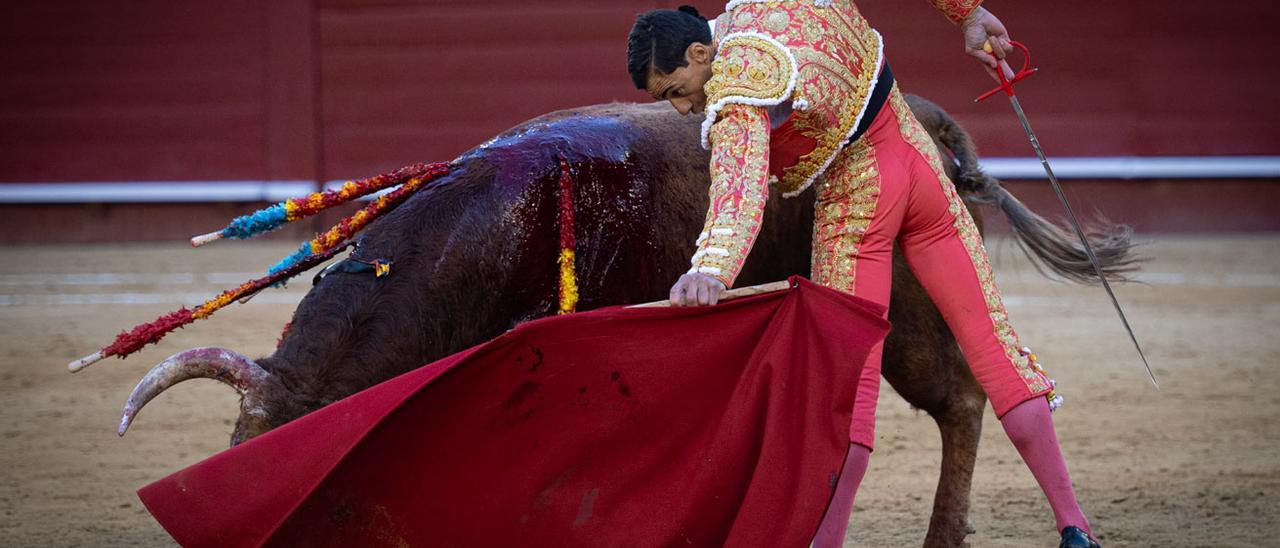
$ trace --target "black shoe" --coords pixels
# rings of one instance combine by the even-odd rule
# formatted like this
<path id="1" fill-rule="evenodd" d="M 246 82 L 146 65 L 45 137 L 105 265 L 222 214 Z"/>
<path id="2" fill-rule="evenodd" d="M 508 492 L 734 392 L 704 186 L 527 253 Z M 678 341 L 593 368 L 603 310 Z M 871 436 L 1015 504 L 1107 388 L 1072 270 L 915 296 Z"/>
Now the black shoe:
<path id="1" fill-rule="evenodd" d="M 1099 543 L 1085 531 L 1075 526 L 1068 526 L 1062 530 L 1059 548 L 1101 548 Z"/>

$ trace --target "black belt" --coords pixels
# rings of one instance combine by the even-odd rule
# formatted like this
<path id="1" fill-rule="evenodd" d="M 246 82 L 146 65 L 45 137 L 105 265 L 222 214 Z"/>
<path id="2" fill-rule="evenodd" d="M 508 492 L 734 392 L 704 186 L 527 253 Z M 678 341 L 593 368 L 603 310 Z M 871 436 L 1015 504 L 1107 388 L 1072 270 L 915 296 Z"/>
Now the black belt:
<path id="1" fill-rule="evenodd" d="M 856 141 L 865 133 L 881 110 L 887 102 L 894 83 L 894 78 L 886 60 L 881 70 L 864 113 L 856 129 L 848 143 Z"/>

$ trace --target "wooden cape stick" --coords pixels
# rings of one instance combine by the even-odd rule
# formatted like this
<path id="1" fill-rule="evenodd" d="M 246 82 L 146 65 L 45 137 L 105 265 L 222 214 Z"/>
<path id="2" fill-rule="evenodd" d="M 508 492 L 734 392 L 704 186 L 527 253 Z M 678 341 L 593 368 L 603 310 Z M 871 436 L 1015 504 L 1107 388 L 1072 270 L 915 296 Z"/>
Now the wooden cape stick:
<path id="1" fill-rule="evenodd" d="M 759 285 L 732 289 L 722 293 L 719 299 L 720 302 L 767 293 L 791 289 L 790 281 L 782 280 Z M 672 306 L 669 300 L 658 301 L 634 305 L 627 307 L 628 308 L 667 307 Z"/>
<path id="2" fill-rule="evenodd" d="M 719 302 L 790 289 L 792 287 L 789 281 L 782 280 L 764 284 L 727 290 L 721 294 Z M 69 368 L 72 372 L 76 372 L 104 358 L 104 352 L 100 351 L 89 356 L 84 357 L 69 364 Z M 669 300 L 663 300 L 628 306 L 628 308 L 668 307 L 672 305 Z M 245 300 L 257 294 L 261 289 L 242 297 Z"/>

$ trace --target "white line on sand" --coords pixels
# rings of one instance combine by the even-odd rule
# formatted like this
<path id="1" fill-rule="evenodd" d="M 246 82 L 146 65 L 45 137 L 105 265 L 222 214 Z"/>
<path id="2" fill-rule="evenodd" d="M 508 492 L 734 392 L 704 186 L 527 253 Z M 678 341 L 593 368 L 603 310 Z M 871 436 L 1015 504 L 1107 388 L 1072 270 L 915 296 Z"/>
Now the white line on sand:
<path id="1" fill-rule="evenodd" d="M 208 272 L 199 274 L 191 273 L 58 273 L 36 274 L 0 274 L 0 286 L 98 286 L 121 285 L 190 285 L 201 283 L 224 285 L 234 285 L 263 276 L 266 272 Z M 1144 272 L 1133 275 L 1133 281 L 1158 285 L 1237 287 L 1280 287 L 1280 274 L 1252 273 L 1234 273 L 1216 274 L 1189 272 Z M 1015 282 L 1021 284 L 1036 283 L 1042 279 L 1046 284 L 1055 283 L 1037 276 Z"/>
<path id="2" fill-rule="evenodd" d="M 0 306 L 6 307 L 31 306 L 132 305 L 180 305 L 191 306 L 198 305 L 216 294 L 191 292 L 179 293 L 169 292 L 147 293 L 127 292 L 129 293 L 65 293 L 43 294 L 0 294 Z M 1061 308 L 1073 306 L 1073 302 L 1069 299 L 1012 295 L 1004 295 L 1006 305 L 1015 306 Z M 278 291 L 266 290 L 253 298 L 248 304 L 298 304 L 306 293 L 295 291 Z"/>
<path id="3" fill-rule="evenodd" d="M 46 274 L 0 274 L 0 286 L 50 286 L 179 285 L 211 284 L 228 287 L 258 277 L 261 273 L 239 272 L 210 272 L 197 274 L 189 273 L 68 273 Z M 114 292 L 92 293 L 32 293 L 0 294 L 0 306 L 145 305 L 168 304 L 195 305 L 215 296 L 217 291 L 205 292 Z M 1139 272 L 1134 277 L 1134 281 L 1159 286 L 1178 286 L 1260 288 L 1280 288 L 1280 274 L 1234 273 L 1217 274 L 1186 272 Z M 1062 308 L 1070 305 L 1069 301 L 1055 297 L 1034 297 L 1005 293 L 1004 300 L 1009 306 L 1019 306 Z M 306 291 L 290 291 L 266 290 L 249 302 L 260 304 L 297 304 Z M 1021 286 L 1058 283 L 1037 276 L 1015 282 Z M 309 288 L 307 283 L 296 287 Z"/>
<path id="4" fill-rule="evenodd" d="M 1224 274 L 1216 274 L 1185 272 L 1138 272 L 1133 277 L 1135 281 L 1155 285 L 1215 286 L 1220 287 L 1275 287 L 1280 286 L 1280 275 L 1251 273 L 1243 274 L 1228 273 Z"/>
<path id="5" fill-rule="evenodd" d="M 198 274 L 188 273 L 74 273 L 0 274 L 0 286 L 21 286 L 25 285 L 44 286 L 94 286 L 117 285 L 189 285 L 199 283 L 226 284 L 237 284 L 266 275 L 262 272 L 211 272 Z"/>
<path id="6" fill-rule="evenodd" d="M 199 304 L 215 296 L 216 293 L 69 293 L 47 294 L 0 294 L 0 306 L 69 306 L 92 305 L 158 305 L 162 304 L 191 306 Z M 267 290 L 251 299 L 248 304 L 296 304 L 304 297 L 305 293 L 296 291 L 283 292 Z"/>

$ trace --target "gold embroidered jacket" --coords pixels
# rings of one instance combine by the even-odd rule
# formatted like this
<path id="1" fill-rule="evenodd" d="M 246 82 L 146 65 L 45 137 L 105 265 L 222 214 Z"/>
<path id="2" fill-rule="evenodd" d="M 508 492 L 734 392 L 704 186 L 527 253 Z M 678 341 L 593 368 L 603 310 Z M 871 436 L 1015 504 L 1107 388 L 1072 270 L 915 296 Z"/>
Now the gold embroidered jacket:
<path id="1" fill-rule="evenodd" d="M 717 49 L 710 80 L 705 84 L 707 103 L 701 142 L 712 150 L 710 204 L 704 230 L 698 239 L 691 272 L 707 273 L 731 287 L 758 233 L 770 181 L 787 197 L 799 195 L 827 168 L 847 142 L 860 121 L 883 62 L 883 42 L 850 0 L 733 0 L 716 23 Z M 771 131 L 775 131 L 767 108 L 790 105 L 791 111 L 785 127 L 790 145 L 801 143 L 802 153 L 786 156 L 790 165 L 770 165 Z M 960 22 L 976 8 L 981 0 L 928 0 L 953 21 Z"/>

